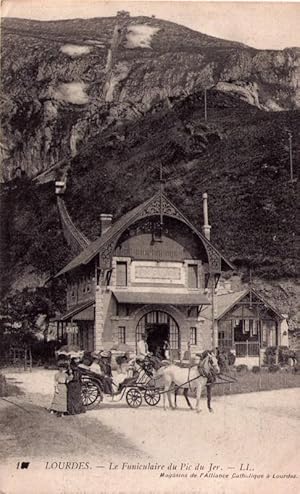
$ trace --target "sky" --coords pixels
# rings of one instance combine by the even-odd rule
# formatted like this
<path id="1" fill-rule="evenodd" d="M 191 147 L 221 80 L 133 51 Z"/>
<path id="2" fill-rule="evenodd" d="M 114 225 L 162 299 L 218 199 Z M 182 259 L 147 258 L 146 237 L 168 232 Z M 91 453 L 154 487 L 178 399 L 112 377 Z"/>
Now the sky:
<path id="1" fill-rule="evenodd" d="M 128 10 L 132 16 L 143 15 L 154 15 L 158 18 L 172 21 L 209 35 L 241 42 L 259 49 L 282 49 L 286 47 L 300 47 L 300 1 L 290 2 L 252 2 L 172 1 L 165 1 L 149 0 L 145 2 L 134 0 L 115 1 L 87 0 L 2 0 L 2 17 L 6 16 L 44 20 L 114 16 L 118 10 Z"/>

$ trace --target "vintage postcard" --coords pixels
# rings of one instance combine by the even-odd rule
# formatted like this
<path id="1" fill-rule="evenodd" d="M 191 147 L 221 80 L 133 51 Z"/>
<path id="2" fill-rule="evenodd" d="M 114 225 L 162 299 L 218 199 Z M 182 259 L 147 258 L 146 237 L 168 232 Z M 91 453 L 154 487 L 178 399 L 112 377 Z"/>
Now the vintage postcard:
<path id="1" fill-rule="evenodd" d="M 300 490 L 299 420 L 300 384 L 299 259 L 297 255 L 296 214 L 300 142 L 300 3 L 250 2 L 51 0 L 2 0 L 1 59 L 0 308 L 0 494 L 190 494 L 297 494 Z"/>

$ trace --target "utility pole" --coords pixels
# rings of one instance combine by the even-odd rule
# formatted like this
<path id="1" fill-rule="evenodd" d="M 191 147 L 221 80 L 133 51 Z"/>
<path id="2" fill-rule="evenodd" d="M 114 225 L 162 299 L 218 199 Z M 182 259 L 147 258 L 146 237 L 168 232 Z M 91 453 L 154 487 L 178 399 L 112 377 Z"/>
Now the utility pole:
<path id="1" fill-rule="evenodd" d="M 249 272 L 250 278 L 249 282 L 250 288 L 250 304 L 249 306 L 251 310 L 252 306 L 252 270 L 250 267 L 250 274 Z"/>
<path id="2" fill-rule="evenodd" d="M 292 132 L 289 131 L 288 133 L 289 147 L 289 153 L 290 171 L 290 181 L 292 182 L 294 181 L 293 172 L 293 161 L 292 144 L 292 139 L 293 135 Z"/>
<path id="3" fill-rule="evenodd" d="M 211 296 L 212 316 L 212 346 L 213 346 L 212 350 L 215 351 L 217 346 L 217 343 L 215 329 L 215 278 L 214 273 L 211 273 L 211 281 L 212 287 Z"/>
<path id="4" fill-rule="evenodd" d="M 204 116 L 206 122 L 207 120 L 207 90 L 205 87 L 204 92 Z"/>

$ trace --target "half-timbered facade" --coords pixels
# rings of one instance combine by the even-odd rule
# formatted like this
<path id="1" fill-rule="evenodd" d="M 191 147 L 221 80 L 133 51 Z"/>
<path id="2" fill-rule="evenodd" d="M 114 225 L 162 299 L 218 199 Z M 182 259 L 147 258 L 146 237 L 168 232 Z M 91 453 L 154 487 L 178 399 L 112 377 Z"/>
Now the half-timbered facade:
<path id="1" fill-rule="evenodd" d="M 264 363 L 264 354 L 267 347 L 277 347 L 288 344 L 287 334 L 284 330 L 283 322 L 285 321 L 284 317 L 276 308 L 272 306 L 260 295 L 251 288 L 246 290 L 217 295 L 216 298 L 214 318 L 218 333 L 218 347 L 232 351 L 236 356 L 236 364 L 243 363 L 249 365 L 260 365 Z M 205 308 L 202 313 L 204 327 L 209 327 L 211 323 L 212 315 L 210 310 Z"/>

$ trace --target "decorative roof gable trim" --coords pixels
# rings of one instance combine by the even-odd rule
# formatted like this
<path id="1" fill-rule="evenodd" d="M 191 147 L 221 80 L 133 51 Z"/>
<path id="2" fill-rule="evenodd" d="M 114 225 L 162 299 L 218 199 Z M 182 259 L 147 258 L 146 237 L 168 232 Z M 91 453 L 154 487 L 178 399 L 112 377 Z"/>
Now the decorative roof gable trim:
<path id="1" fill-rule="evenodd" d="M 284 319 L 281 313 L 277 312 L 279 311 L 269 303 L 260 295 L 252 288 L 249 288 L 248 290 L 241 294 L 241 296 L 227 307 L 216 319 L 219 320 L 223 317 L 232 309 L 238 304 L 248 295 L 252 292 L 252 294 L 260 300 L 266 307 L 272 311 L 282 320 Z"/>
<path id="2" fill-rule="evenodd" d="M 189 227 L 198 237 L 203 243 L 207 253 L 211 272 L 221 273 L 221 260 L 231 269 L 234 269 L 231 263 L 221 255 L 215 247 L 207 240 L 205 236 L 196 229 L 190 222 L 163 193 L 158 192 L 142 204 L 133 209 L 117 220 L 105 234 L 97 239 L 91 244 L 55 276 L 57 277 L 83 264 L 85 265 L 98 255 L 100 255 L 100 266 L 106 268 L 110 265 L 112 254 L 118 240 L 124 231 L 138 220 L 146 216 L 159 215 L 162 207 L 163 215 L 179 219 Z"/>

